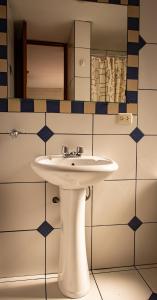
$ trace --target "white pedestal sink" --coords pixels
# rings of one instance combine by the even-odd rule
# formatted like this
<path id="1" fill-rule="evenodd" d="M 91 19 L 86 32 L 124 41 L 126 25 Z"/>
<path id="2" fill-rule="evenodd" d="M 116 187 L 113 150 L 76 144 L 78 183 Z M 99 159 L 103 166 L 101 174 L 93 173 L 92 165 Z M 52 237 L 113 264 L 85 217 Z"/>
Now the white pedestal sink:
<path id="1" fill-rule="evenodd" d="M 78 298 L 87 294 L 89 290 L 90 286 L 89 274 L 87 260 L 85 238 L 85 210 L 86 188 L 91 185 L 104 179 L 110 173 L 118 169 L 118 165 L 112 160 L 106 157 L 90 156 L 84 156 L 73 158 L 65 158 L 60 155 L 51 155 L 49 156 L 41 156 L 36 158 L 32 164 L 33 170 L 41 177 L 52 184 L 59 185 L 60 195 L 60 208 L 62 228 L 60 247 L 59 272 L 59 277 L 58 281 L 61 292 L 66 296 L 72 298 Z"/>

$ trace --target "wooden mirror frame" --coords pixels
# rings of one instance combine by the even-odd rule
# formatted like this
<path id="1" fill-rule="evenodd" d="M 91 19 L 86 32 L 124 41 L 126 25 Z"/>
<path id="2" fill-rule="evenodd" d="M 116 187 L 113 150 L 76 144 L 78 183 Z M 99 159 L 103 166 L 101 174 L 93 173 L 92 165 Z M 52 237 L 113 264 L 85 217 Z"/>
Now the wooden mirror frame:
<path id="1" fill-rule="evenodd" d="M 141 41 L 139 37 L 139 28 L 140 6 L 140 0 L 79 0 L 84 1 L 122 5 L 126 5 L 127 7 L 127 55 L 127 78 L 126 101 L 125 103 L 118 103 L 83 101 L 58 100 L 44 99 L 46 100 L 31 99 L 22 99 L 8 98 L 8 72 L 7 49 L 7 0 L 0 0 L 0 112 L 40 112 L 63 113 L 71 113 L 94 114 L 115 114 L 128 112 L 137 115 L 138 91 L 139 58 L 139 52 Z"/>

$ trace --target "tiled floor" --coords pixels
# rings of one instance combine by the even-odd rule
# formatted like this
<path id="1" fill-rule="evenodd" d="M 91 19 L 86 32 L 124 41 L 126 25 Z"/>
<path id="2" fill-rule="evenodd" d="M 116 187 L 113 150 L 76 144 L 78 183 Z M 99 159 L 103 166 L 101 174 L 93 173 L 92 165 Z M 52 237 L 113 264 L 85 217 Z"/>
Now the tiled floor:
<path id="1" fill-rule="evenodd" d="M 91 287 L 90 292 L 86 296 L 80 299 L 89 300 L 157 300 L 157 265 L 152 265 L 133 268 L 135 267 L 125 268 L 120 268 L 100 270 L 94 270 L 90 276 L 91 278 Z M 44 276 L 29 277 L 4 279 L 0 279 L 0 300 L 56 300 L 69 299 L 62 295 L 58 288 L 56 275 L 48 275 L 45 282 Z"/>

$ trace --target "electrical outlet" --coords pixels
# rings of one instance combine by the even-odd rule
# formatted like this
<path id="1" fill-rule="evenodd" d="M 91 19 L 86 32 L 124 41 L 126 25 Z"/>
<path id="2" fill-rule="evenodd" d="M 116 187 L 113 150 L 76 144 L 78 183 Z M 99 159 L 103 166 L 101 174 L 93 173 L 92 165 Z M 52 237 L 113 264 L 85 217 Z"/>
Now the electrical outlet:
<path id="1" fill-rule="evenodd" d="M 133 117 L 132 113 L 119 113 L 118 116 L 118 123 L 121 124 L 127 125 L 128 124 L 132 124 L 133 118 Z"/>

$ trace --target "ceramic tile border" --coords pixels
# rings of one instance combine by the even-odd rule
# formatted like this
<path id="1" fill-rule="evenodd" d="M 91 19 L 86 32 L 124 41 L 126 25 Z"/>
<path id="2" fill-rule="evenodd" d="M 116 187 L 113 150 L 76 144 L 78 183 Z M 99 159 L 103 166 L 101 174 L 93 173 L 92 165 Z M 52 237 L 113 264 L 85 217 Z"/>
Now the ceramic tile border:
<path id="1" fill-rule="evenodd" d="M 138 89 L 138 77 L 139 57 L 138 59 L 139 51 L 139 10 L 140 0 L 80 0 L 83 1 L 89 1 L 103 3 L 122 5 L 127 5 L 128 23 L 128 34 L 127 51 L 128 55 L 127 78 L 126 103 L 89 102 L 87 101 L 75 101 L 63 100 L 65 101 L 47 99 L 43 100 L 31 99 L 7 99 L 8 95 L 7 64 L 7 0 L 0 0 L 0 111 L 11 112 L 43 112 L 66 113 L 98 114 L 116 114 L 120 112 L 130 112 L 137 115 Z"/>

